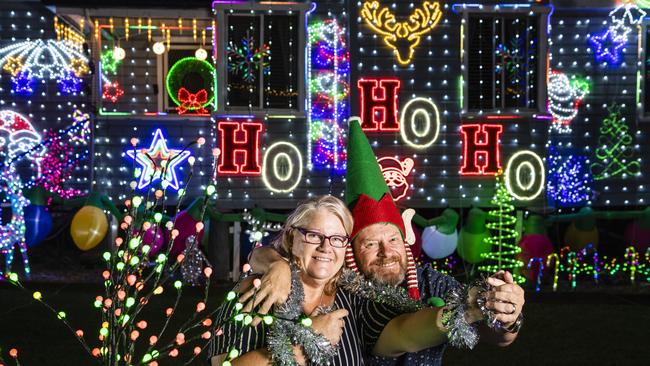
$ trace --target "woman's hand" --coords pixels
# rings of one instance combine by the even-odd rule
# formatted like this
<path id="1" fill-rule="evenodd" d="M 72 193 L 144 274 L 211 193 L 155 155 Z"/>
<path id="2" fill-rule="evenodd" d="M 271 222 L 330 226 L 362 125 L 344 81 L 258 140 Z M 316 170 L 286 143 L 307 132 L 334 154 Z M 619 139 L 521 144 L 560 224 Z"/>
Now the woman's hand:
<path id="1" fill-rule="evenodd" d="M 348 311 L 345 309 L 339 309 L 329 313 L 312 317 L 312 327 L 315 332 L 327 338 L 332 345 L 335 345 L 339 343 L 345 324 L 344 318 L 348 315 Z"/>
<path id="2" fill-rule="evenodd" d="M 291 271 L 288 262 L 281 260 L 270 264 L 268 270 L 261 278 L 260 284 L 258 288 L 254 287 L 248 288 L 242 295 L 239 301 L 244 304 L 242 312 L 249 313 L 255 309 L 261 304 L 257 314 L 266 315 L 273 305 L 279 305 L 283 303 L 287 300 L 291 287 Z M 263 320 L 259 317 L 255 317 L 251 324 L 253 327 L 258 325 Z"/>

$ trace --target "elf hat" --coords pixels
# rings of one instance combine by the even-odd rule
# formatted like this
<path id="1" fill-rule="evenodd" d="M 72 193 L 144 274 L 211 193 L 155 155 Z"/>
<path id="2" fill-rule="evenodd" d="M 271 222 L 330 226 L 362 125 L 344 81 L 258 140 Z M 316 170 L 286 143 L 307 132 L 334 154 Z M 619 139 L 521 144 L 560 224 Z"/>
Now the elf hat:
<path id="1" fill-rule="evenodd" d="M 391 196 L 374 153 L 359 123 L 358 118 L 351 118 L 349 122 L 349 129 L 347 151 L 346 189 L 345 193 L 346 203 L 351 209 L 354 220 L 354 226 L 350 237 L 352 241 L 362 229 L 377 223 L 389 223 L 395 225 L 400 231 L 404 239 L 407 258 L 407 291 L 413 299 L 420 300 L 415 263 L 410 247 L 414 242 L 415 237 L 410 223 L 415 211 L 410 209 L 400 213 Z M 353 271 L 358 272 L 353 250 L 350 244 L 346 249 L 346 266 Z"/>

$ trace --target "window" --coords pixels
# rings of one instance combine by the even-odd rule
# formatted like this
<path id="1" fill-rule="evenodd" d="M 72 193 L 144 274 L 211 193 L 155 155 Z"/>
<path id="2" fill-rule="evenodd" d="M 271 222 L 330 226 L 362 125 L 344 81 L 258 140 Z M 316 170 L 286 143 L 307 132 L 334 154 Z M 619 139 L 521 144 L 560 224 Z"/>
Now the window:
<path id="1" fill-rule="evenodd" d="M 540 85 L 540 80 L 545 80 L 545 58 L 546 48 L 545 25 L 541 14 L 528 11 L 524 13 L 518 12 L 500 14 L 476 12 L 466 14 L 465 52 L 466 107 L 468 111 L 517 110 L 530 110 L 537 111 L 544 108 L 545 89 Z"/>
<path id="2" fill-rule="evenodd" d="M 299 110 L 303 108 L 299 97 L 303 89 L 302 73 L 304 60 L 299 51 L 304 43 L 304 27 L 300 21 L 302 14 L 298 11 L 260 11 L 252 13 L 248 11 L 240 13 L 230 12 L 224 14 L 226 29 L 225 39 L 221 61 L 225 76 L 219 78 L 226 86 L 223 98 L 226 111 L 243 110 Z"/>

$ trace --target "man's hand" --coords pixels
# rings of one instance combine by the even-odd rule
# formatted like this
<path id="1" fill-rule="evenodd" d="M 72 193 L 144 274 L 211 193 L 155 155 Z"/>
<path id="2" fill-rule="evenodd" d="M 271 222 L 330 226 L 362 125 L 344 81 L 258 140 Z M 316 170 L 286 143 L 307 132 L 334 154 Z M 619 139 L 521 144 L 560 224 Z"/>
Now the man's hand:
<path id="1" fill-rule="evenodd" d="M 338 344 L 342 335 L 345 323 L 344 318 L 348 315 L 348 311 L 345 309 L 339 309 L 330 313 L 316 316 L 312 318 L 312 327 L 315 332 L 322 335 L 329 340 L 332 345 Z"/>
<path id="2" fill-rule="evenodd" d="M 247 313 L 251 312 L 259 306 L 258 314 L 267 315 L 273 305 L 279 305 L 283 303 L 287 300 L 291 287 L 291 271 L 288 263 L 283 260 L 270 263 L 268 271 L 261 277 L 261 282 L 258 282 L 259 287 L 252 286 L 241 290 L 242 294 L 239 301 L 244 304 L 242 312 Z M 255 317 L 250 326 L 256 326 L 263 320 L 259 317 Z"/>
<path id="3" fill-rule="evenodd" d="M 524 290 L 518 285 L 514 281 L 512 274 L 507 271 L 499 271 L 489 278 L 488 281 L 495 288 L 487 294 L 487 298 L 486 307 L 494 312 L 497 320 L 500 321 L 504 328 L 508 328 L 513 325 L 522 311 L 523 306 L 525 302 L 524 295 Z"/>

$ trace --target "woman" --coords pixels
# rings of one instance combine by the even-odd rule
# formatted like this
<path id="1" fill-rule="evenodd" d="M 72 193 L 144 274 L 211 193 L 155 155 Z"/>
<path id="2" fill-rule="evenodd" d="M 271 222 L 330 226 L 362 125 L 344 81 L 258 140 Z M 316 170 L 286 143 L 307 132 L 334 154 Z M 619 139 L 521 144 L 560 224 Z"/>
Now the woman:
<path id="1" fill-rule="evenodd" d="M 230 321 L 242 307 L 233 301 L 222 306 L 217 322 L 221 326 L 212 342 L 209 353 L 212 365 L 220 365 L 225 361 L 235 365 L 258 365 L 272 362 L 285 364 L 328 363 L 332 365 L 364 365 L 364 355 L 370 354 L 394 357 L 406 352 L 414 352 L 442 342 L 446 336 L 446 330 L 440 322 L 441 308 L 429 308 L 398 316 L 397 310 L 383 304 L 374 302 L 338 286 L 344 262 L 345 250 L 353 224 L 351 214 L 343 202 L 333 196 L 322 196 L 304 202 L 289 216 L 281 235 L 273 245 L 300 270 L 294 272 L 296 281 L 292 283 L 292 294 L 295 287 L 304 294 L 297 306 L 299 315 L 298 322 L 308 325 L 307 316 L 315 335 L 305 334 L 304 327 L 290 328 L 294 323 L 286 321 L 286 315 L 291 313 L 290 299 L 275 311 L 276 318 L 270 326 L 264 322 L 254 327 L 248 327 L 241 322 Z M 314 360 L 319 354 L 319 346 L 332 351 L 331 356 L 325 360 Z M 286 342 L 278 341 L 278 333 L 287 337 Z M 278 350 L 277 344 L 286 344 L 288 349 Z M 302 346 L 295 344 L 306 339 Z M 323 339 L 330 344 L 323 345 Z"/>

